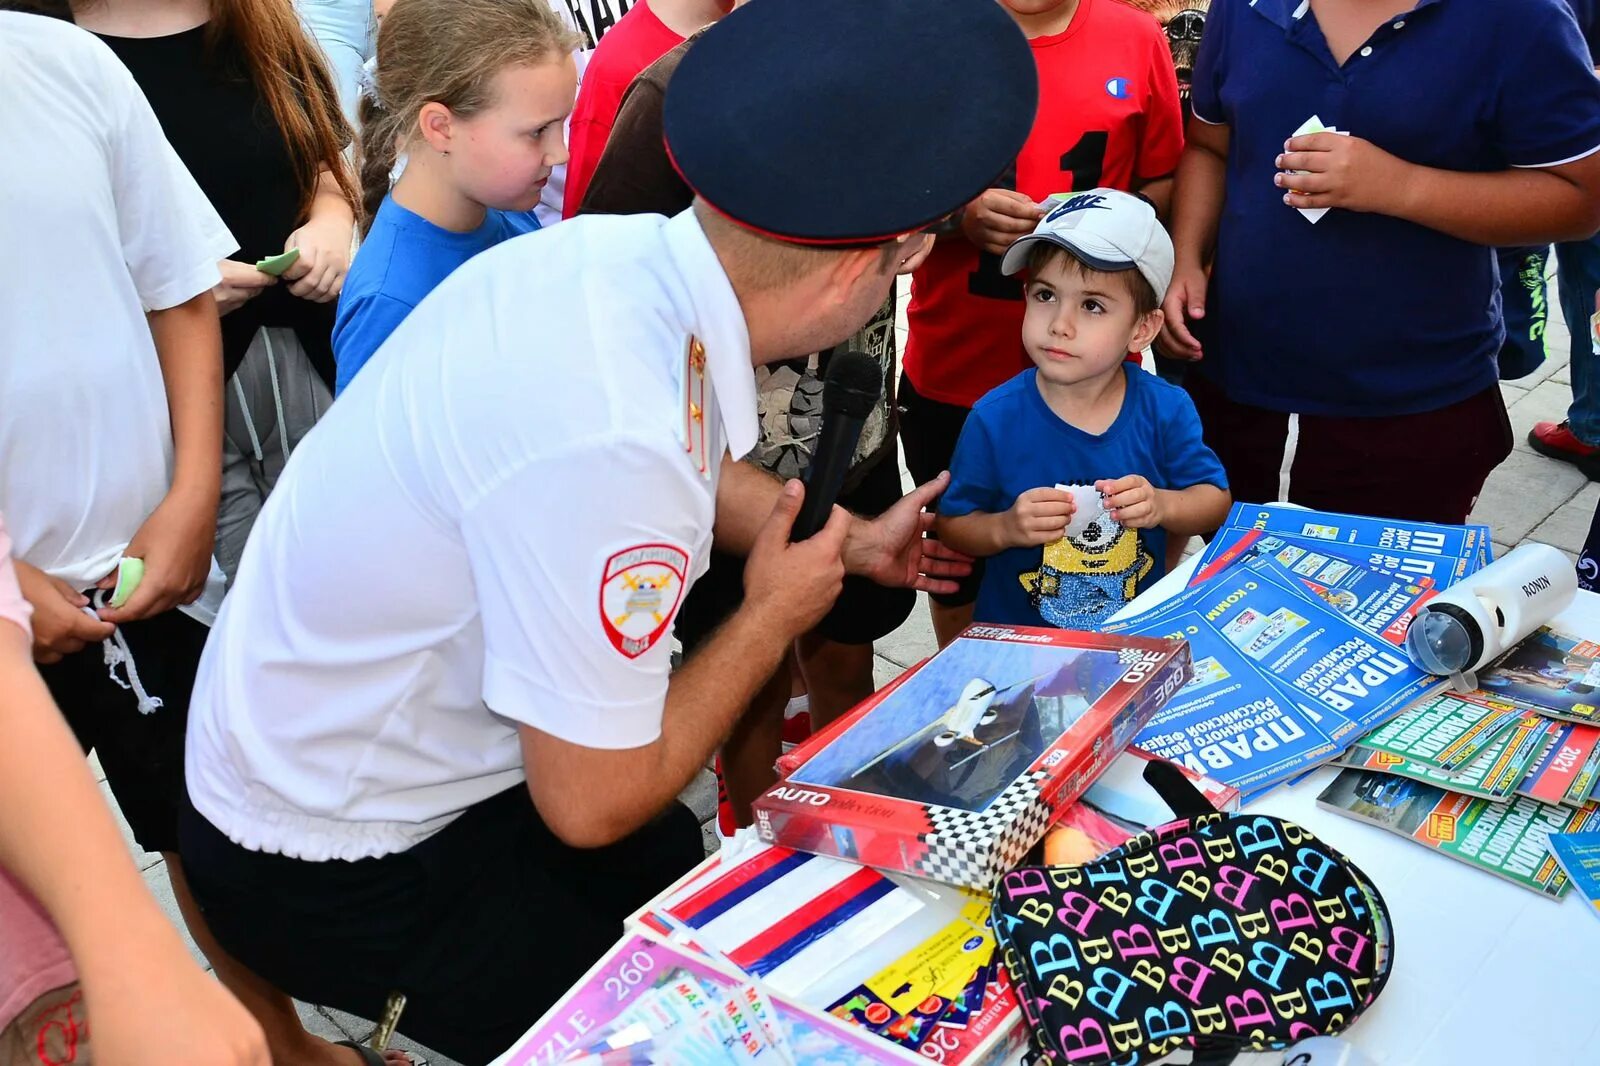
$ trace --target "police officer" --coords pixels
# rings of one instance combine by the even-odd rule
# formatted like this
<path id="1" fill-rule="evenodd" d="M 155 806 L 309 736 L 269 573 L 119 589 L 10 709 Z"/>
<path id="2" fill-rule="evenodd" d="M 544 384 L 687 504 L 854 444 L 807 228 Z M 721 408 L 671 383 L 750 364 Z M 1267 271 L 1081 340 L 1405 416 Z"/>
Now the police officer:
<path id="1" fill-rule="evenodd" d="M 242 966 L 218 966 L 226 981 L 263 980 L 296 997 L 376 1018 L 391 989 L 407 993 L 407 1034 L 469 1064 L 501 1053 L 620 934 L 622 918 L 700 857 L 694 818 L 675 800 L 793 641 L 825 614 L 847 570 L 886 583 L 938 589 L 959 564 L 925 552 L 923 508 L 944 485 L 933 481 L 870 523 L 837 510 L 822 533 L 791 545 L 787 535 L 803 493 L 739 462 L 758 435 L 751 366 L 825 349 L 851 334 L 883 303 L 900 265 L 923 248 L 923 230 L 981 192 L 1013 158 L 1032 124 L 1036 87 L 1026 42 L 997 5 L 957 0 L 761 0 L 723 19 L 686 56 L 666 99 L 667 144 L 698 199 L 683 215 L 583 218 L 495 248 L 460 268 L 411 314 L 296 453 L 257 524 L 199 670 L 188 738 L 184 862 L 213 933 Z M 713 543 L 749 554 L 744 605 L 669 679 L 673 615 Z"/>

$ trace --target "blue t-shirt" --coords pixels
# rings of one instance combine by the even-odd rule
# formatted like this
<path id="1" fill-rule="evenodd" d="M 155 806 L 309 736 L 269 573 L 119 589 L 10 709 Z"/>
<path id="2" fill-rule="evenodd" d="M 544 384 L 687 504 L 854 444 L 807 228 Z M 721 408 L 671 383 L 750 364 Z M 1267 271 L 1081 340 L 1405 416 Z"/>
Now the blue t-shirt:
<path id="1" fill-rule="evenodd" d="M 440 227 L 396 203 L 391 196 L 384 199 L 346 277 L 338 304 L 332 342 L 336 365 L 335 395 L 341 392 L 411 310 L 457 267 L 479 253 L 513 237 L 541 228 L 533 212 L 517 213 L 489 210 L 481 226 L 469 232 L 453 232 Z"/>
<path id="2" fill-rule="evenodd" d="M 1311 116 L 1413 163 L 1455 171 L 1484 172 L 1567 163 L 1600 149 L 1600 83 L 1571 10 L 1560 0 L 1426 0 L 1382 26 L 1339 67 L 1305 0 L 1213 0 L 1193 75 L 1192 102 L 1196 120 L 1230 126 L 1225 192 L 1207 315 L 1197 326 L 1207 357 L 1194 367 L 1238 402 L 1275 410 L 1348 417 L 1397 415 L 1436 410 L 1495 386 L 1502 331 L 1494 251 L 1394 217 L 1334 209 L 1314 225 L 1285 203 L 1273 180 L 1284 141 Z"/>
<path id="3" fill-rule="evenodd" d="M 1199 418 L 1187 393 L 1127 363 L 1127 388 L 1120 412 L 1105 433 L 1093 435 L 1068 424 L 1050 409 L 1036 387 L 1037 370 L 1031 368 L 983 396 L 966 421 L 951 464 L 951 482 L 939 503 L 940 515 L 959 516 L 973 512 L 1000 513 L 1010 509 L 1020 494 L 1033 488 L 1081 484 L 1139 474 L 1160 489 L 1183 489 L 1199 484 L 1228 485 L 1218 457 L 1203 443 Z M 1042 547 L 1008 549 L 986 560 L 975 609 L 974 621 L 1091 629 L 1165 573 L 1166 532 L 1162 529 L 1127 530 L 1105 517 L 1077 535 Z"/>

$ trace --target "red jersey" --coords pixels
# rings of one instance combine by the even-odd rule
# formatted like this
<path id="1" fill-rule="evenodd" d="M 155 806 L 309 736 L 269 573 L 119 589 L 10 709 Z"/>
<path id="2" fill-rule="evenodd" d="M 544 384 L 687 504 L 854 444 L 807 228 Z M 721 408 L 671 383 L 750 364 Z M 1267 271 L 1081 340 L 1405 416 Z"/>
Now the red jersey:
<path id="1" fill-rule="evenodd" d="M 1178 87 L 1168 44 L 1156 19 L 1117 0 L 1082 0 L 1066 31 L 1030 41 L 1039 75 L 1040 99 L 1034 126 L 1017 160 L 1015 189 L 1039 202 L 1054 193 L 1105 187 L 1131 192 L 1136 182 L 1164 177 L 1174 172 L 1183 146 Z M 967 407 L 1030 364 L 1020 342 L 1024 307 L 1021 278 L 1000 274 L 1000 256 L 982 252 L 958 235 L 940 242 L 914 276 L 907 314 L 909 334 L 903 358 L 904 371 L 919 395 L 944 403 Z"/>
<path id="2" fill-rule="evenodd" d="M 563 194 L 563 219 L 576 215 L 588 184 L 600 160 L 626 90 L 639 73 L 685 39 L 657 18 L 646 0 L 639 0 L 602 39 L 584 71 L 569 128 L 569 154 Z"/>

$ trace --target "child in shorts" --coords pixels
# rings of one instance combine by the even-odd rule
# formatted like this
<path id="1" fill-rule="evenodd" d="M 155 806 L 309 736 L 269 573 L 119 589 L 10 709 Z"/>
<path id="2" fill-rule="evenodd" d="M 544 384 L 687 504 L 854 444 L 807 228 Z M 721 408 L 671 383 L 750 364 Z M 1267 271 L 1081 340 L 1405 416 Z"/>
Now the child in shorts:
<path id="1" fill-rule="evenodd" d="M 1160 297 L 1170 281 L 1174 247 L 1148 201 L 1102 187 L 1057 202 L 1035 229 L 1009 246 L 1001 265 L 1006 276 L 1027 270 L 1022 344 L 1034 367 L 989 392 L 976 404 L 957 442 L 950 485 L 940 502 L 936 532 L 947 546 L 986 560 L 973 620 L 1092 630 L 1164 573 L 1167 536 L 1187 537 L 1218 526 L 1232 504 L 1222 464 L 1202 440 L 1198 415 L 1186 393 L 1127 362 L 1127 354 L 1144 348 L 1162 327 Z"/>

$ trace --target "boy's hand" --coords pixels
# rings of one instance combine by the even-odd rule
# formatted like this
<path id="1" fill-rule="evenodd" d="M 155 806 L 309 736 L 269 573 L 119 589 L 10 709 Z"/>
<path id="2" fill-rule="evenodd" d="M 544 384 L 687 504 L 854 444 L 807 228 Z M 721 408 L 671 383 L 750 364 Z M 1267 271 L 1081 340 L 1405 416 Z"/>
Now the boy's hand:
<path id="1" fill-rule="evenodd" d="M 1164 321 L 1159 338 L 1159 348 L 1162 353 L 1174 359 L 1197 361 L 1203 357 L 1202 346 L 1191 330 L 1191 322 L 1205 317 L 1208 280 L 1207 272 L 1200 266 L 1186 266 L 1180 263 L 1176 267 L 1162 306 Z"/>
<path id="2" fill-rule="evenodd" d="M 33 608 L 31 626 L 33 639 L 32 654 L 36 662 L 43 664 L 54 663 L 92 643 L 104 640 L 114 632 L 116 626 L 104 621 L 98 621 L 82 610 L 91 601 L 67 583 L 19 560 L 13 560 L 21 592 Z"/>
<path id="3" fill-rule="evenodd" d="M 1029 547 L 1045 545 L 1061 538 L 1075 510 L 1074 500 L 1070 493 L 1051 487 L 1043 487 L 1024 491 L 1004 516 L 1004 526 L 1007 543 L 1011 547 Z"/>
<path id="4" fill-rule="evenodd" d="M 1277 156 L 1276 163 L 1280 170 L 1273 180 L 1285 191 L 1284 203 L 1296 208 L 1342 208 L 1353 211 L 1394 214 L 1394 196 L 1406 187 L 1409 164 L 1363 139 L 1342 134 L 1318 133 L 1294 138 L 1285 143 L 1285 153 Z"/>
<path id="5" fill-rule="evenodd" d="M 210 571 L 215 538 L 217 498 L 214 494 L 172 491 L 138 529 L 123 555 L 141 559 L 145 565 L 144 577 L 122 608 L 104 608 L 99 611 L 102 621 L 121 624 L 157 615 L 177 606 L 194 602 L 203 592 Z M 113 588 L 116 580 L 115 571 L 100 582 L 102 588 Z"/>
<path id="6" fill-rule="evenodd" d="M 222 280 L 212 291 L 217 303 L 219 315 L 226 315 L 261 293 L 264 289 L 277 283 L 277 278 L 258 270 L 252 265 L 229 259 L 221 259 L 218 264 Z"/>
<path id="7" fill-rule="evenodd" d="M 1103 494 L 1104 505 L 1112 518 L 1124 527 L 1135 528 L 1154 528 L 1163 525 L 1163 516 L 1159 493 L 1142 475 L 1129 475 L 1118 479 L 1097 481 L 1094 487 Z"/>
<path id="8" fill-rule="evenodd" d="M 998 255 L 1003 254 L 1015 239 L 1032 232 L 1044 212 L 1028 197 L 1016 191 L 1003 189 L 988 189 L 968 205 L 961 219 L 962 232 L 970 242 L 982 250 Z"/>
<path id="9" fill-rule="evenodd" d="M 289 236 L 283 249 L 299 248 L 299 258 L 282 275 L 292 295 L 317 303 L 326 303 L 337 299 L 350 264 L 350 251 L 354 224 L 343 218 L 314 218 Z"/>

